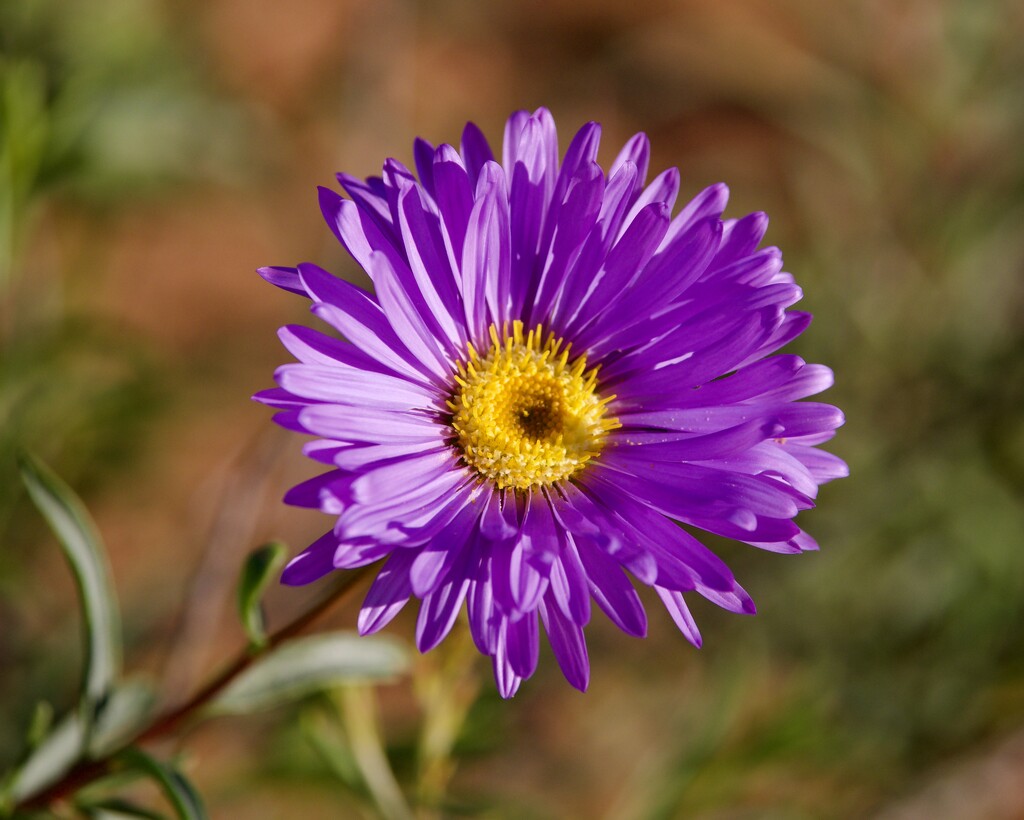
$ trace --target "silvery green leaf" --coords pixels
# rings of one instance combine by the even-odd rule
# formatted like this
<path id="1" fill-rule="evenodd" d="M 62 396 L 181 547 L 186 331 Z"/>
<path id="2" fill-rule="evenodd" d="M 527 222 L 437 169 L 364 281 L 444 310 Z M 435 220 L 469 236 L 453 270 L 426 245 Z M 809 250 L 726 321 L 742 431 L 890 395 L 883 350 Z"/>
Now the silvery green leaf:
<path id="1" fill-rule="evenodd" d="M 107 698 L 98 705 L 90 737 L 88 751 L 90 756 L 96 758 L 109 753 L 128 740 L 140 729 L 152 711 L 156 696 L 151 686 L 140 680 L 123 681 L 114 687 Z"/>
<path id="2" fill-rule="evenodd" d="M 57 537 L 70 566 L 80 593 L 85 622 L 86 649 L 82 691 L 84 701 L 98 703 L 112 687 L 121 670 L 121 640 L 120 621 L 115 592 L 105 552 L 97 532 L 82 502 L 67 485 L 39 460 L 23 452 L 18 459 L 22 479 L 33 501 Z"/>
<path id="3" fill-rule="evenodd" d="M 79 710 L 73 710 L 62 719 L 34 749 L 16 771 L 7 790 L 15 803 L 25 800 L 58 780 L 81 757 L 87 736 L 87 723 Z"/>
<path id="4" fill-rule="evenodd" d="M 213 702 L 209 710 L 215 714 L 239 714 L 268 709 L 341 683 L 382 681 L 400 675 L 409 667 L 409 652 L 402 643 L 383 637 L 361 637 L 353 633 L 330 633 L 294 639 L 258 660 L 230 684 Z"/>
<path id="5" fill-rule="evenodd" d="M 161 762 L 136 747 L 132 747 L 119 754 L 118 759 L 129 767 L 137 770 L 152 778 L 165 794 L 179 820 L 206 820 L 207 814 L 201 798 L 193 785 L 173 766 Z"/>
<path id="6" fill-rule="evenodd" d="M 265 625 L 261 602 L 262 595 L 271 578 L 283 565 L 287 556 L 287 548 L 279 542 L 272 542 L 250 553 L 244 565 L 237 592 L 237 604 L 239 615 L 252 648 L 262 648 L 266 643 Z"/>
<path id="7" fill-rule="evenodd" d="M 117 685 L 102 699 L 90 707 L 92 712 L 83 712 L 86 706 L 72 711 L 53 727 L 49 726 L 49 719 L 46 713 L 48 705 L 40 704 L 29 733 L 29 751 L 24 761 L 15 770 L 7 790 L 16 803 L 37 793 L 57 780 L 88 752 L 90 757 L 99 757 L 115 748 L 130 737 L 149 715 L 155 696 L 150 687 L 138 681 L 129 681 Z"/>

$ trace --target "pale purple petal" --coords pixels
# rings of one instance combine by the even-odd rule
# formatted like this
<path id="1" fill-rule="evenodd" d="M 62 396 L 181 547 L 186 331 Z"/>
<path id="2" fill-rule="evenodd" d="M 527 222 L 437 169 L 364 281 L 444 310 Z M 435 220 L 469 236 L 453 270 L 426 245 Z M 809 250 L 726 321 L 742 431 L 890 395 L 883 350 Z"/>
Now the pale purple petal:
<path id="1" fill-rule="evenodd" d="M 674 621 L 687 640 L 696 647 L 701 648 L 703 641 L 698 628 L 684 600 L 681 592 L 667 589 L 656 585 L 654 588 Z"/>
<path id="2" fill-rule="evenodd" d="M 454 570 L 441 585 L 424 596 L 417 621 L 416 638 L 417 646 L 422 653 L 428 651 L 440 643 L 452 628 L 466 595 L 470 579 L 463 573 Z M 452 549 L 457 552 L 456 561 L 466 562 L 466 545 L 453 544 Z"/>
<path id="3" fill-rule="evenodd" d="M 394 551 L 380 570 L 369 590 L 361 608 L 358 618 L 358 630 L 361 635 L 371 634 L 381 629 L 389 623 L 407 603 L 412 594 L 408 571 L 414 556 L 407 550 Z"/>
<path id="4" fill-rule="evenodd" d="M 267 281 L 284 290 L 303 296 L 308 295 L 299 278 L 297 268 L 268 266 L 257 269 L 257 273 Z"/>

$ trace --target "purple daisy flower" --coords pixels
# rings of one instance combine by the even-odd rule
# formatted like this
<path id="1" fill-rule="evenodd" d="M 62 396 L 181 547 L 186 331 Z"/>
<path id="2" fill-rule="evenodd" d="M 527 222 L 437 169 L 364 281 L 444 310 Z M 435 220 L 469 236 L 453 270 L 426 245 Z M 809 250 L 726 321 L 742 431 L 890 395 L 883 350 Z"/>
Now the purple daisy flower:
<path id="1" fill-rule="evenodd" d="M 259 271 L 269 282 L 313 300 L 311 310 L 346 340 L 302 326 L 282 327 L 280 338 L 297 360 L 275 372 L 279 387 L 257 394 L 287 429 L 316 436 L 304 453 L 330 470 L 293 488 L 284 500 L 336 516 L 335 526 L 287 565 L 284 584 L 306 584 L 335 569 L 351 569 L 384 559 L 358 618 L 362 634 L 378 631 L 413 597 L 421 599 L 416 632 L 418 649 L 428 652 L 447 635 L 464 604 L 476 646 L 491 658 L 498 689 L 508 698 L 537 666 L 541 625 L 567 680 L 582 691 L 588 685 L 589 665 L 584 633 L 593 600 L 619 628 L 636 637 L 646 633 L 646 614 L 629 576 L 654 588 L 685 637 L 698 647 L 702 640 L 683 596 L 691 591 L 735 613 L 754 613 L 754 605 L 723 562 L 693 535 L 699 529 L 776 552 L 795 553 L 818 547 L 791 519 L 811 506 L 820 484 L 848 473 L 843 461 L 817 448 L 844 420 L 832 405 L 799 401 L 832 385 L 830 369 L 775 352 L 806 329 L 811 315 L 786 309 L 802 297 L 775 247 L 758 248 L 768 223 L 763 213 L 722 221 L 728 188 L 712 185 L 672 216 L 679 187 L 679 171 L 670 168 L 646 185 L 650 143 L 642 133 L 629 140 L 606 174 L 595 161 L 601 127 L 590 122 L 576 134 L 560 164 L 554 118 L 544 109 L 509 117 L 500 162 L 475 124 L 466 125 L 460 149 L 415 141 L 416 175 L 393 158 L 385 162 L 382 178 L 337 177 L 349 198 L 320 188 L 320 207 L 335 236 L 374 282 L 371 294 L 310 264 Z"/>

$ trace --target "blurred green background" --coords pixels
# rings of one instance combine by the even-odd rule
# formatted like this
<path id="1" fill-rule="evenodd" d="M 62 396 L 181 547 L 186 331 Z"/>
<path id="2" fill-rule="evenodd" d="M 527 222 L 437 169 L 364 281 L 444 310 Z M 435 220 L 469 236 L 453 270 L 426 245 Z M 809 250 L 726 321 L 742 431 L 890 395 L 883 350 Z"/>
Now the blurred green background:
<path id="1" fill-rule="evenodd" d="M 40 453 L 85 497 L 107 542 L 127 625 L 128 665 L 156 679 L 169 699 L 182 696 L 243 645 L 230 608 L 231 587 L 244 552 L 271 536 L 301 547 L 325 528 L 322 517 L 276 503 L 284 489 L 315 470 L 249 398 L 287 357 L 274 336 L 279 324 L 307 321 L 303 305 L 259 281 L 255 267 L 309 260 L 359 279 L 318 214 L 315 185 L 332 185 L 334 170 L 375 174 L 386 155 L 410 161 L 413 136 L 454 143 L 470 118 L 497 142 L 509 111 L 550 106 L 566 141 L 588 119 L 604 123 L 603 162 L 637 129 L 652 137 L 654 170 L 679 165 L 686 195 L 723 180 L 734 192 L 728 216 L 763 209 L 817 320 L 791 350 L 834 367 L 838 383 L 827 396 L 849 416 L 832 448 L 850 462 L 852 477 L 827 488 L 804 522 L 823 544 L 821 553 L 788 558 L 715 543 L 760 606 L 757 618 L 741 618 L 695 603 L 706 647 L 692 650 L 652 600 L 650 639 L 635 642 L 598 617 L 589 630 L 593 676 L 586 696 L 564 684 L 550 654 L 513 702 L 501 703 L 486 680 L 437 782 L 451 780 L 440 816 L 555 818 L 1018 818 L 1024 816 L 1024 43 L 1024 4 L 997 0 L 590 0 L 0 0 L 0 769 L 15 759 L 34 702 L 71 703 L 77 682 L 78 618 L 74 589 L 57 549 L 18 484 L 12 453 L 19 444 Z M 188 737 L 186 767 L 219 818 L 375 816 L 314 747 L 309 707 L 208 723 Z M 465 663 L 457 641 L 420 660 L 415 676 L 378 692 L 386 740 L 398 780 L 410 791 L 425 788 L 413 762 L 440 669 Z M 312 591 L 272 589 L 272 621 L 302 608 Z M 330 625 L 352 628 L 355 603 L 334 611 Z M 389 632 L 412 639 L 408 616 Z"/>

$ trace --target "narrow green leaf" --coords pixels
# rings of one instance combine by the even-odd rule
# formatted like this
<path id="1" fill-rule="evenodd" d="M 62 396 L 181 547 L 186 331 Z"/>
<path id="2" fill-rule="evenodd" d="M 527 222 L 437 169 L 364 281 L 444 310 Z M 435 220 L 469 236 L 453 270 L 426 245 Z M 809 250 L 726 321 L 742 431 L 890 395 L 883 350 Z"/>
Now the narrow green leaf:
<path id="1" fill-rule="evenodd" d="M 330 633 L 292 640 L 256 662 L 231 683 L 210 706 L 212 714 L 240 714 L 268 709 L 341 683 L 382 681 L 400 675 L 409 667 L 409 652 L 402 643 L 383 637 L 360 637 L 353 633 Z"/>
<path id="2" fill-rule="evenodd" d="M 87 724 L 81 710 L 74 710 L 61 719 L 15 772 L 9 791 L 15 803 L 19 803 L 55 782 L 81 757 L 87 734 Z"/>
<path id="3" fill-rule="evenodd" d="M 12 771 L 6 791 L 15 802 L 21 802 L 55 782 L 88 752 L 90 757 L 97 758 L 110 751 L 126 740 L 147 718 L 156 697 L 150 687 L 138 681 L 129 681 L 116 685 L 105 698 L 90 706 L 72 710 L 53 727 L 49 726 L 48 705 L 40 703 L 30 731 L 28 752 L 23 761 Z"/>
<path id="4" fill-rule="evenodd" d="M 21 475 L 30 496 L 57 537 L 74 575 L 80 594 L 85 619 L 86 661 L 82 685 L 83 699 L 92 703 L 100 701 L 120 675 L 121 663 L 121 640 L 120 621 L 114 588 L 104 549 L 94 526 L 83 504 L 68 486 L 40 461 L 26 452 L 19 455 Z"/>
<path id="5" fill-rule="evenodd" d="M 151 713 L 157 696 L 150 685 L 138 680 L 129 680 L 117 684 L 106 699 L 98 706 L 91 733 L 88 751 L 90 757 L 97 758 L 109 753 L 125 742 L 141 728 Z"/>
<path id="6" fill-rule="evenodd" d="M 239 615 L 252 648 L 259 649 L 265 646 L 266 642 L 265 626 L 261 600 L 264 590 L 271 579 L 283 565 L 288 553 L 287 547 L 279 542 L 272 542 L 250 553 L 244 565 L 237 591 L 237 603 Z"/>
<path id="7" fill-rule="evenodd" d="M 136 747 L 131 747 L 118 756 L 123 763 L 148 775 L 159 785 L 180 820 L 206 820 L 207 814 L 201 798 L 192 784 L 173 766 L 162 763 Z"/>

